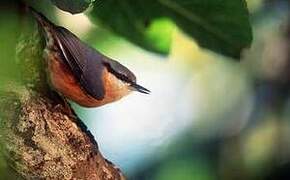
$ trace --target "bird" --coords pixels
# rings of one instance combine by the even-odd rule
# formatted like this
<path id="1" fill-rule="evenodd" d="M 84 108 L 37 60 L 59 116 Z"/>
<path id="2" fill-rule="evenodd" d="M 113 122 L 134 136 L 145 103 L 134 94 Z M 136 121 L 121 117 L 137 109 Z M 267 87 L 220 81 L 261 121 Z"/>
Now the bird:
<path id="1" fill-rule="evenodd" d="M 126 67 L 117 61 L 110 58 L 104 55 L 92 47 L 81 40 L 74 34 L 67 29 L 52 22 L 41 13 L 30 6 L 29 8 L 38 23 L 45 38 L 46 46 L 44 50 L 44 56 L 47 72 L 48 81 L 51 87 L 62 96 L 84 107 L 98 107 L 116 101 L 129 94 L 133 91 L 137 91 L 142 93 L 149 94 L 149 90 L 137 84 L 135 75 Z"/>

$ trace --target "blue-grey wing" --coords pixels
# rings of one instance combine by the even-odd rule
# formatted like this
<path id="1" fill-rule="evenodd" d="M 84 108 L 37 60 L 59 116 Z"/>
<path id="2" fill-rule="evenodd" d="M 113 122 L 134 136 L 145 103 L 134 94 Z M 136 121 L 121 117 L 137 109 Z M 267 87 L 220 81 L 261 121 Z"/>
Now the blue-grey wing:
<path id="1" fill-rule="evenodd" d="M 71 69 L 73 73 L 78 80 L 81 85 L 88 94 L 98 100 L 102 100 L 104 98 L 105 92 L 102 75 L 104 68 L 102 63 L 101 56 L 98 52 L 91 47 L 87 45 L 72 33 L 66 29 L 62 27 L 56 26 L 55 29 L 55 35 L 58 42 L 59 47 L 63 54 L 65 62 Z"/>

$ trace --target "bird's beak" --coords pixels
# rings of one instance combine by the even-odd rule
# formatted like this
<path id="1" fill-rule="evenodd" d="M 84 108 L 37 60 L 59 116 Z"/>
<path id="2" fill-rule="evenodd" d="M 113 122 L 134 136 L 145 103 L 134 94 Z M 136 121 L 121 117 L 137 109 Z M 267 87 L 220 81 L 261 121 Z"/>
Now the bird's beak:
<path id="1" fill-rule="evenodd" d="M 149 92 L 151 91 L 135 83 L 131 83 L 130 86 L 133 88 L 131 89 L 137 91 L 141 93 L 147 94 L 151 93 Z"/>

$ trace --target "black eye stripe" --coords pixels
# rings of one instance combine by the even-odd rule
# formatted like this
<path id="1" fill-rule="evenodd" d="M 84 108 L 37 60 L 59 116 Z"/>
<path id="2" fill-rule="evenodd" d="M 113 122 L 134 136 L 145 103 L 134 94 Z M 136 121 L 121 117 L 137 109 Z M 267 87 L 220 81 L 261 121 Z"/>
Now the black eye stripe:
<path id="1" fill-rule="evenodd" d="M 113 74 L 119 79 L 130 84 L 133 83 L 135 82 L 131 80 L 124 74 L 122 74 L 114 70 L 110 65 L 111 64 L 105 63 L 104 64 L 107 68 L 109 72 Z"/>

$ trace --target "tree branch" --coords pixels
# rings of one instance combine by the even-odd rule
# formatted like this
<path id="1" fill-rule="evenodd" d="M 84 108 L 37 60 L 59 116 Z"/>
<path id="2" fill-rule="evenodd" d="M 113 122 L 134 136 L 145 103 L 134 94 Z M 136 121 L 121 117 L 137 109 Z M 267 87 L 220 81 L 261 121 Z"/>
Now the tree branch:
<path id="1" fill-rule="evenodd" d="M 35 25 L 28 23 L 25 24 L 35 29 L 25 27 L 27 32 L 21 38 L 17 46 L 17 52 L 18 62 L 21 68 L 21 73 L 23 78 L 22 82 L 10 82 L 0 89 L 0 113 L 1 127 L 0 125 L 1 137 L 2 151 L 7 159 L 9 166 L 26 179 L 73 179 L 106 180 L 114 180 L 125 179 L 121 172 L 111 163 L 102 156 L 92 135 L 70 107 L 66 101 L 50 89 L 47 83 L 45 69 L 42 56 L 43 46 L 43 42 L 40 38 Z"/>

